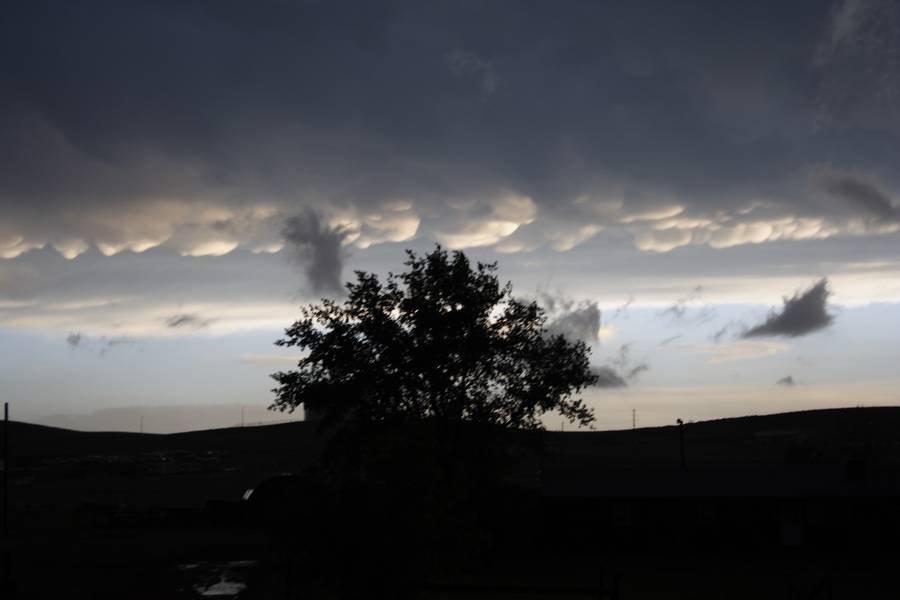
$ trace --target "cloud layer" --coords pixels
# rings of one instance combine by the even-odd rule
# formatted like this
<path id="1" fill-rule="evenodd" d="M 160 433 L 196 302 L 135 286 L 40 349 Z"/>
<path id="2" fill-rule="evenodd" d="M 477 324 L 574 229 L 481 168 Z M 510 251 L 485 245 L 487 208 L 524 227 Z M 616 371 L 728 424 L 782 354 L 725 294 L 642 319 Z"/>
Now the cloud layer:
<path id="1" fill-rule="evenodd" d="M 750 244 L 889 234 L 900 230 L 892 200 L 900 187 L 894 166 L 900 129 L 899 9 L 895 2 L 848 0 L 832 4 L 760 2 L 735 14 L 703 3 L 582 4 L 569 8 L 513 0 L 482 5 L 435 2 L 348 3 L 195 1 L 183 3 L 88 0 L 45 8 L 20 2 L 0 25 L 0 161 L 0 257 L 10 258 L 46 245 L 72 259 L 92 247 L 107 255 L 163 246 L 186 256 L 222 255 L 240 248 L 263 253 L 282 249 L 286 221 L 310 208 L 331 228 L 347 232 L 341 243 L 362 248 L 424 236 L 454 248 L 493 246 L 504 252 L 567 251 L 599 235 L 624 235 L 643 252 L 666 252 L 694 245 L 718 249 Z M 824 173 L 856 173 L 861 182 L 821 184 Z M 334 278 L 319 272 L 316 285 L 333 288 Z"/>

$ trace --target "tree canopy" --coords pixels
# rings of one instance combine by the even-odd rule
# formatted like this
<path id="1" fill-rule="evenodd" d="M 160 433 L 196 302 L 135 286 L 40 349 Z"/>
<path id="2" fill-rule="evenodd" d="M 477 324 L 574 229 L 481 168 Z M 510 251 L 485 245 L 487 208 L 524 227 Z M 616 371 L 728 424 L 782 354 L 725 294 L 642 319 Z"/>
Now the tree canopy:
<path id="1" fill-rule="evenodd" d="M 402 421 L 432 419 L 473 422 L 509 428 L 541 429 L 541 415 L 556 411 L 571 422 L 588 425 L 594 421 L 593 411 L 584 404 L 579 392 L 598 381 L 589 366 L 589 348 L 582 342 L 547 333 L 545 312 L 537 303 L 513 299 L 510 284 L 501 285 L 496 275 L 497 263 L 477 263 L 474 269 L 463 251 L 450 254 L 439 246 L 423 257 L 407 249 L 406 272 L 389 275 L 383 282 L 374 274 L 356 270 L 356 282 L 346 283 L 348 294 L 342 303 L 327 299 L 301 308 L 302 315 L 275 344 L 305 350 L 295 370 L 274 373 L 276 398 L 271 408 L 292 411 L 299 406 L 322 414 L 325 427 L 344 422 Z"/>

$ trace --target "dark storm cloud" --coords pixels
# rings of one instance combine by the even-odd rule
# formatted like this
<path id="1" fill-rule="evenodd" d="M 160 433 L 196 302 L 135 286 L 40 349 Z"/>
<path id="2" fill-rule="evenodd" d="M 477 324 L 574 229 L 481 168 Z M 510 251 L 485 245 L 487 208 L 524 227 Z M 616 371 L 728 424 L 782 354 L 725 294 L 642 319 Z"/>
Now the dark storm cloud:
<path id="1" fill-rule="evenodd" d="M 596 384 L 596 387 L 605 388 L 613 388 L 626 387 L 627 383 L 625 379 L 610 366 L 600 366 L 592 369 L 592 373 L 598 377 Z"/>
<path id="2" fill-rule="evenodd" d="M 808 290 L 804 292 L 798 292 L 791 298 L 785 298 L 783 308 L 779 311 L 773 311 L 764 322 L 744 332 L 742 337 L 780 336 L 797 337 L 809 334 L 829 326 L 835 318 L 828 313 L 827 301 L 830 294 L 827 279 L 822 279 Z"/>
<path id="3" fill-rule="evenodd" d="M 539 208 L 537 222 L 521 229 L 524 237 L 549 222 L 557 239 L 593 219 L 606 226 L 619 218 L 596 216 L 595 200 L 621 201 L 623 215 L 677 203 L 688 214 L 731 214 L 761 197 L 769 204 L 762 218 L 829 215 L 798 182 L 808 165 L 839 158 L 878 172 L 890 168 L 892 156 L 882 150 L 897 141 L 876 130 L 817 129 L 812 122 L 821 80 L 829 79 L 828 98 L 836 98 L 844 85 L 830 75 L 844 63 L 837 49 L 814 63 L 815 48 L 842 43 L 827 36 L 840 15 L 819 1 L 742 3 L 739 12 L 723 3 L 539 3 L 516 1 L 486 3 L 211 1 L 172 2 L 89 0 L 75 3 L 15 3 L 0 22 L 0 150 L 0 246 L 25 235 L 28 244 L 54 243 L 74 255 L 82 243 L 103 242 L 108 252 L 166 242 L 185 254 L 222 252 L 256 238 L 256 232 L 216 229 L 232 216 L 198 215 L 179 206 L 149 204 L 176 201 L 233 210 L 258 201 L 273 204 L 283 216 L 296 213 L 298 197 L 305 206 L 370 216 L 392 199 L 410 199 L 425 221 L 440 221 L 447 202 L 491 197 L 508 190 L 532 198 Z M 670 248 L 690 230 L 653 230 L 647 248 Z M 739 226 L 719 244 L 747 242 Z M 463 229 L 481 218 L 477 207 L 458 224 Z"/>
<path id="4" fill-rule="evenodd" d="M 888 195 L 876 185 L 872 183 L 851 175 L 846 175 L 839 177 L 834 177 L 827 184 L 828 191 L 864 214 L 869 218 L 880 222 L 891 223 L 900 221 L 900 210 L 893 203 Z"/>
<path id="5" fill-rule="evenodd" d="M 547 333 L 551 335 L 561 335 L 571 340 L 579 340 L 589 344 L 598 342 L 601 323 L 601 312 L 596 302 L 584 301 L 577 303 L 573 300 L 546 293 L 540 295 L 541 301 L 550 318 L 549 322 L 546 326 Z"/>
<path id="6" fill-rule="evenodd" d="M 792 387 L 796 385 L 794 378 L 790 375 L 780 378 L 777 382 L 777 384 L 786 387 Z"/>
<path id="7" fill-rule="evenodd" d="M 649 366 L 645 361 L 635 362 L 631 354 L 632 344 L 628 343 L 620 345 L 617 355 L 609 362 L 617 371 L 623 375 L 624 379 L 629 381 L 634 379 L 641 373 L 649 370 Z"/>
<path id="8" fill-rule="evenodd" d="M 173 315 L 165 319 L 166 326 L 170 328 L 178 328 L 199 329 L 208 327 L 212 321 L 195 314 L 182 313 Z"/>
<path id="9" fill-rule="evenodd" d="M 349 232 L 339 226 L 333 228 L 322 222 L 320 217 L 311 209 L 301 214 L 287 219 L 282 230 L 283 236 L 289 247 L 292 256 L 303 268 L 309 284 L 314 291 L 318 291 L 335 293 L 343 290 L 342 273 L 345 255 L 342 244 Z"/>
<path id="10" fill-rule="evenodd" d="M 601 366 L 593 367 L 592 372 L 599 378 L 595 386 L 603 388 L 610 388 L 625 387 L 640 374 L 649 370 L 649 366 L 645 361 L 634 362 L 631 353 L 631 344 L 622 344 L 615 356 L 609 359 L 607 364 Z"/>

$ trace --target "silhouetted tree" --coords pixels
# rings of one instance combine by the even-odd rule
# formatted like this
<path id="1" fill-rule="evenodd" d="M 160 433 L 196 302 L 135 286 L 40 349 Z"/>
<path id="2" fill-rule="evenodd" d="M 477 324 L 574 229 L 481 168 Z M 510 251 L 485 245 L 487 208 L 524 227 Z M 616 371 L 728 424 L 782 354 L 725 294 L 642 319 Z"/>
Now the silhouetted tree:
<path id="1" fill-rule="evenodd" d="M 543 451 L 537 437 L 506 430 L 541 430 L 541 415 L 554 410 L 573 422 L 588 426 L 595 418 L 578 393 L 598 380 L 589 367 L 589 347 L 546 332 L 544 311 L 535 303 L 512 299 L 510 284 L 499 284 L 495 263 L 472 266 L 463 252 L 448 253 L 439 246 L 423 257 L 407 250 L 406 271 L 382 281 L 374 274 L 358 271 L 344 302 L 328 300 L 302 308 L 302 316 L 276 344 L 304 350 L 297 369 L 273 374 L 279 385 L 272 408 L 291 411 L 301 406 L 322 416 L 322 427 L 336 429 L 308 482 L 309 492 L 292 496 L 290 500 L 327 529 L 304 528 L 294 534 L 280 526 L 278 535 L 289 541 L 301 539 L 312 549 L 304 563 L 311 574 L 334 572 L 345 582 L 362 582 L 368 590 L 376 580 L 396 584 L 407 579 L 464 567 L 513 539 L 503 528 L 513 514 L 534 514 L 531 493 L 508 482 L 509 467 L 533 450 Z"/>
<path id="2" fill-rule="evenodd" d="M 302 315 L 275 344 L 307 351 L 295 370 L 272 374 L 278 385 L 272 408 L 291 411 L 300 406 L 323 415 L 323 425 L 433 419 L 452 422 L 464 421 L 516 429 L 541 429 L 541 415 L 556 410 L 571 422 L 589 425 L 595 418 L 578 394 L 598 379 L 589 368 L 589 349 L 582 341 L 570 342 L 561 335 L 549 335 L 544 327 L 546 316 L 536 302 L 525 302 L 512 298 L 510 284 L 499 285 L 495 263 L 478 263 L 474 270 L 463 252 L 449 254 L 438 245 L 433 251 L 421 257 L 407 250 L 406 273 L 390 274 L 383 283 L 377 275 L 356 270 L 357 282 L 347 284 L 348 296 L 342 304 L 329 300 L 302 308 Z"/>

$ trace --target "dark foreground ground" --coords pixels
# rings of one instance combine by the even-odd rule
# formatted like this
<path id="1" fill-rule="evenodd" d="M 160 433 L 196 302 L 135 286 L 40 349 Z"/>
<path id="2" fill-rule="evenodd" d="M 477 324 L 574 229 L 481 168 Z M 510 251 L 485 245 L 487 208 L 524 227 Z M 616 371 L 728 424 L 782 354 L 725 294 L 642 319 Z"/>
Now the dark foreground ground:
<path id="1" fill-rule="evenodd" d="M 418 579 L 416 592 L 423 598 L 900 598 L 900 592 L 900 407 L 813 411 L 686 424 L 683 468 L 678 427 L 648 428 L 634 431 L 542 434 L 547 451 L 522 458 L 507 479 L 528 500 L 507 526 L 529 532 L 526 542 L 506 543 L 495 535 L 496 550 L 451 575 Z M 164 435 L 76 432 L 13 422 L 10 426 L 9 537 L 4 543 L 8 583 L 2 598 L 291 598 L 338 597 L 340 586 L 324 575 L 316 586 L 305 585 L 304 552 L 285 551 L 285 530 L 295 550 L 304 546 L 304 530 L 328 531 L 327 518 L 285 505 L 261 515 L 242 497 L 246 490 L 277 474 L 300 472 L 314 462 L 322 444 L 310 424 L 300 423 Z M 368 597 L 392 595 L 374 585 Z"/>

